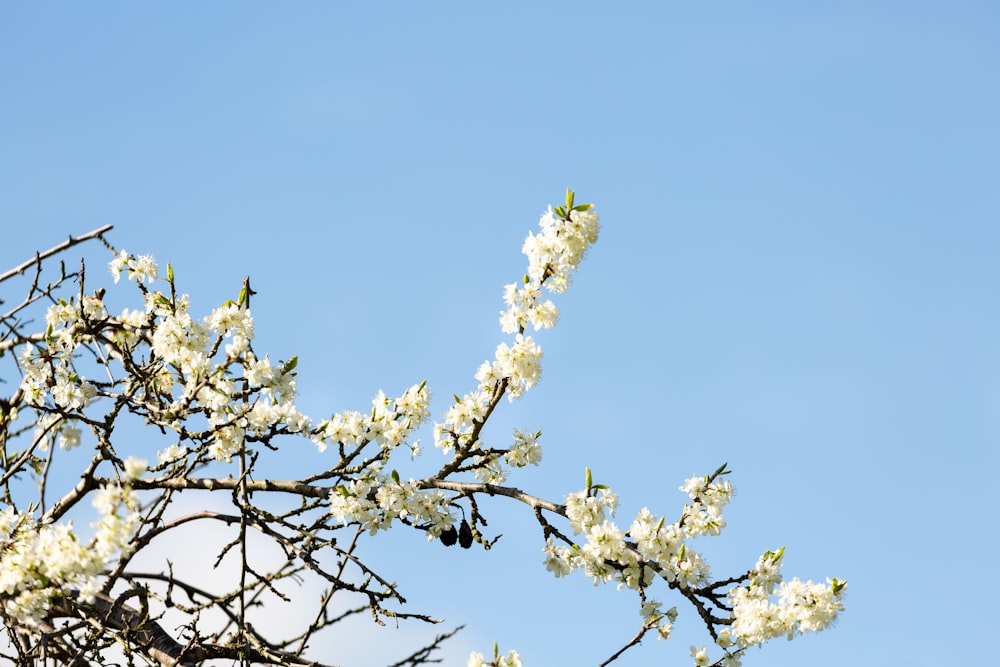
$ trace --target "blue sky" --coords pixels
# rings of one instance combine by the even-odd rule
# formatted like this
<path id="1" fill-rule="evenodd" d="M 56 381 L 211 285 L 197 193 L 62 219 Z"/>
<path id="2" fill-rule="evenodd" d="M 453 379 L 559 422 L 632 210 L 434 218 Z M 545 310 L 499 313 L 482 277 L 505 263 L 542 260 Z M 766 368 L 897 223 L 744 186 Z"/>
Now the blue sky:
<path id="1" fill-rule="evenodd" d="M 543 430 L 544 466 L 510 482 L 556 500 L 581 486 L 585 465 L 622 495 L 624 524 L 643 504 L 670 516 L 680 509 L 682 479 L 729 462 L 739 492 L 728 514 L 731 527 L 704 550 L 720 574 L 747 568 L 764 549 L 786 545 L 787 576 L 849 579 L 848 609 L 834 630 L 749 654 L 747 665 L 958 664 L 983 659 L 994 609 L 983 586 L 996 563 L 997 503 L 990 487 L 1000 433 L 1000 268 L 999 8 L 992 2 L 874 2 L 379 3 L 18 4 L 0 6 L 0 258 L 5 268 L 65 238 L 110 223 L 116 245 L 172 263 L 197 312 L 234 296 L 248 273 L 256 290 L 257 348 L 280 358 L 299 355 L 301 407 L 318 419 L 347 408 L 364 409 L 379 387 L 391 394 L 427 378 L 439 417 L 502 338 L 497 323 L 502 286 L 524 273 L 520 243 L 543 209 L 571 186 L 602 215 L 602 234 L 561 306 L 560 326 L 537 337 L 546 351 L 542 384 L 498 416 L 492 432 L 502 439 L 512 425 Z M 406 535 L 371 544 L 373 557 L 408 569 L 397 575 L 415 606 L 468 625 L 448 656 L 458 665 L 470 649 L 517 648 L 530 666 L 598 663 L 631 637 L 639 618 L 629 595 L 547 576 L 527 513 L 496 506 L 490 525 L 505 538 L 488 554 L 439 549 Z M 617 665 L 687 664 L 695 618 L 682 614 L 676 641 L 647 641 Z"/>

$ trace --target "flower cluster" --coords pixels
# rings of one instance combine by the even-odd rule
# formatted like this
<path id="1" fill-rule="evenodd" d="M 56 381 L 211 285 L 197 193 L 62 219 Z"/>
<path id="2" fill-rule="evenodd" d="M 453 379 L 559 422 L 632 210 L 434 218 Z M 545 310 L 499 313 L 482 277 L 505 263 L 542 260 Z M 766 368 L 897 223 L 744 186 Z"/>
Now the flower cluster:
<path id="1" fill-rule="evenodd" d="M 515 429 L 513 435 L 513 442 L 507 450 L 495 450 L 482 454 L 477 454 L 473 459 L 473 473 L 479 481 L 491 484 L 500 484 L 506 481 L 510 468 L 521 468 L 530 465 L 538 465 L 542 458 L 542 450 L 538 440 L 541 434 L 540 430 L 531 435 L 520 429 Z"/>
<path id="2" fill-rule="evenodd" d="M 518 333 L 511 347 L 502 342 L 497 347 L 494 360 L 483 362 L 475 374 L 479 384 L 475 390 L 461 398 L 455 397 L 455 404 L 450 407 L 443 422 L 435 425 L 435 445 L 446 452 L 456 445 L 464 449 L 472 445 L 479 446 L 472 437 L 477 425 L 482 423 L 485 419 L 493 398 L 501 388 L 507 392 L 509 400 L 513 401 L 537 383 L 541 374 L 542 349 L 531 337 Z"/>
<path id="3" fill-rule="evenodd" d="M 508 308 L 501 312 L 500 319 L 501 328 L 504 333 L 514 333 L 526 329 L 526 325 L 530 324 L 536 331 L 540 329 L 549 329 L 555 326 L 559 315 L 559 310 L 551 300 L 541 301 L 541 291 L 538 283 L 525 276 L 525 280 L 522 286 L 513 283 L 505 286 L 503 299 Z"/>
<path id="4" fill-rule="evenodd" d="M 828 627 L 843 609 L 842 598 L 847 583 L 834 579 L 827 580 L 826 584 L 799 581 L 798 577 L 784 583 L 780 571 L 784 548 L 774 552 L 768 551 L 760 558 L 751 574 L 749 585 L 735 588 L 729 593 L 729 602 L 733 609 L 732 641 L 740 647 L 755 646 L 775 637 L 785 636 L 790 639 L 800 633 L 820 631 Z"/>
<path id="5" fill-rule="evenodd" d="M 275 364 L 268 357 L 258 358 L 249 347 L 254 335 L 252 314 L 248 310 L 227 302 L 200 321 L 189 315 L 189 297 L 183 295 L 171 301 L 158 292 L 147 296 L 147 306 L 155 317 L 150 325 L 151 348 L 155 359 L 161 364 L 154 393 L 174 399 L 167 412 L 179 416 L 194 409 L 206 415 L 210 434 L 208 452 L 217 461 L 229 461 L 242 447 L 247 433 L 262 435 L 281 428 L 290 433 L 309 432 L 312 422 L 296 408 L 295 359 Z M 216 350 L 224 344 L 225 359 L 215 361 Z"/>
<path id="6" fill-rule="evenodd" d="M 472 652 L 467 661 L 467 667 L 522 667 L 522 662 L 518 653 L 512 649 L 505 656 L 501 656 L 496 645 L 494 645 L 494 652 L 493 659 L 488 661 L 483 654 L 476 652 Z"/>
<path id="7" fill-rule="evenodd" d="M 424 382 L 410 387 L 400 396 L 394 399 L 387 398 L 380 390 L 372 401 L 372 411 L 366 415 L 356 411 L 346 411 L 333 415 L 329 420 L 322 422 L 316 430 L 313 439 L 321 453 L 332 443 L 337 443 L 348 450 L 353 450 L 373 442 L 385 450 L 390 450 L 403 444 L 409 444 L 415 455 L 419 450 L 418 443 L 408 443 L 408 438 L 429 416 L 430 391 Z"/>
<path id="8" fill-rule="evenodd" d="M 729 481 L 717 479 L 719 475 L 724 473 L 724 467 L 712 475 L 690 478 L 679 488 L 688 494 L 693 502 L 684 506 L 683 517 L 679 523 L 686 537 L 696 537 L 702 535 L 719 535 L 726 524 L 721 511 L 730 501 L 735 491 Z"/>
<path id="9" fill-rule="evenodd" d="M 28 514 L 16 511 L 10 507 L 0 511 L 0 601 L 4 616 L 29 625 L 45 617 L 56 597 L 74 588 L 86 600 L 98 590 L 99 578 L 107 565 L 121 553 L 127 553 L 139 523 L 138 498 L 127 488 L 108 486 L 98 492 L 92 502 L 102 516 L 93 526 L 97 529 L 91 545 L 82 544 L 74 533 L 70 523 L 54 524 L 39 522 Z"/>
<path id="10" fill-rule="evenodd" d="M 528 278 L 539 284 L 546 281 L 549 289 L 557 293 L 563 293 L 570 284 L 572 273 L 576 271 L 590 245 L 597 241 L 599 230 L 599 219 L 590 205 L 572 206 L 572 192 L 567 197 L 567 207 L 560 207 L 554 211 L 551 207 L 540 218 L 540 234 L 529 233 L 521 251 L 529 258 Z"/>
<path id="11" fill-rule="evenodd" d="M 690 478 L 679 488 L 688 492 L 695 502 L 686 506 L 679 521 L 667 524 L 664 517 L 657 517 L 646 508 L 641 509 L 627 531 L 623 531 L 611 521 L 618 503 L 618 497 L 607 488 L 588 485 L 588 489 L 568 495 L 565 504 L 566 516 L 575 535 L 583 534 L 585 541 L 583 546 L 559 546 L 550 537 L 544 548 L 546 568 L 558 577 L 580 568 L 598 584 L 616 581 L 619 586 L 638 590 L 650 585 L 656 575 L 686 588 L 702 585 L 708 581 L 710 569 L 701 554 L 689 547 L 684 540 L 704 534 L 715 534 L 715 529 L 725 525 L 720 511 L 732 495 L 732 486 L 727 482 L 708 481 L 712 476 Z"/>
<path id="12" fill-rule="evenodd" d="M 294 361 L 274 364 L 266 357 L 258 359 L 250 348 L 254 335 L 252 313 L 245 307 L 228 301 L 200 321 L 190 314 L 190 298 L 185 294 L 170 297 L 143 287 L 145 311 L 125 309 L 117 319 L 109 317 L 99 296 L 85 296 L 79 301 L 60 301 L 49 307 L 46 316 L 48 328 L 44 344 L 25 344 L 18 357 L 23 373 L 21 388 L 30 404 L 40 406 L 50 400 L 63 417 L 38 420 L 43 447 L 55 435 L 66 450 L 79 443 L 80 431 L 64 414 L 69 411 L 85 409 L 99 394 L 93 383 L 78 373 L 74 361 L 81 346 L 91 344 L 99 335 L 109 357 L 120 360 L 127 369 L 141 368 L 146 381 L 138 390 L 152 421 L 180 431 L 183 417 L 200 411 L 207 419 L 206 451 L 217 461 L 228 461 L 242 446 L 247 433 L 258 435 L 278 431 L 292 433 L 309 432 L 312 422 L 295 407 Z M 151 256 L 135 257 L 122 250 L 109 265 L 117 283 L 123 269 L 128 269 L 128 279 L 152 284 L 158 278 L 158 266 Z M 167 280 L 174 280 L 170 269 Z"/>
<path id="13" fill-rule="evenodd" d="M 153 257 L 149 255 L 144 255 L 136 257 L 128 254 L 123 248 L 119 253 L 109 264 L 109 268 L 116 284 L 118 283 L 123 269 L 127 270 L 128 280 L 134 280 L 139 283 L 146 282 L 153 285 L 158 277 L 158 265 Z"/>
<path id="14" fill-rule="evenodd" d="M 442 491 L 419 489 L 416 480 L 401 482 L 395 472 L 383 474 L 384 457 L 369 463 L 358 478 L 334 488 L 329 495 L 329 511 L 341 524 L 357 523 L 372 534 L 389 529 L 396 519 L 425 525 L 430 540 L 452 527 L 454 520 L 448 509 L 450 501 Z M 333 416 L 318 427 L 312 437 L 321 452 L 332 442 L 341 446 L 341 454 L 347 456 L 371 443 L 378 445 L 385 456 L 393 449 L 407 443 L 415 456 L 419 451 L 419 442 L 408 443 L 408 438 L 429 416 L 430 392 L 425 383 L 409 387 L 400 397 L 389 400 L 381 390 L 372 401 L 373 409 L 367 416 L 355 411 L 346 411 Z"/>
<path id="15" fill-rule="evenodd" d="M 655 629 L 657 632 L 657 639 L 668 639 L 673 629 L 673 624 L 676 620 L 678 616 L 678 611 L 676 607 L 672 607 L 665 612 L 661 609 L 662 603 L 653 599 L 646 599 L 642 604 L 640 608 L 640 614 L 643 619 L 644 628 Z"/>
<path id="16" fill-rule="evenodd" d="M 599 230 L 599 219 L 590 205 L 573 206 L 573 195 L 570 190 L 567 194 L 567 205 L 554 211 L 551 207 L 540 217 L 540 234 L 529 233 L 521 251 L 529 258 L 528 270 L 521 285 L 509 284 L 505 286 L 504 301 L 507 307 L 500 315 L 501 328 L 506 333 L 523 332 L 529 323 L 535 330 L 553 328 L 560 313 L 551 300 L 541 301 L 541 288 L 543 284 L 552 292 L 561 293 L 565 291 L 590 245 L 597 241 Z"/>
<path id="17" fill-rule="evenodd" d="M 570 547 L 557 545 L 549 538 L 544 548 L 546 569 L 552 572 L 558 577 L 565 576 L 575 569 L 581 569 L 594 580 L 594 584 L 606 583 L 616 578 L 622 583 L 626 581 L 638 588 L 639 560 L 635 553 L 627 548 L 624 532 L 608 519 L 613 516 L 618 502 L 618 496 L 607 489 L 601 489 L 594 495 L 590 489 L 567 495 L 565 506 L 567 518 L 574 534 L 584 534 L 586 544 L 581 548 L 574 544 Z"/>
<path id="18" fill-rule="evenodd" d="M 79 373 L 75 365 L 76 352 L 79 346 L 91 340 L 91 324 L 105 319 L 107 314 L 102 301 L 97 297 L 84 296 L 79 300 L 73 298 L 69 300 L 59 299 L 48 307 L 45 317 L 47 326 L 44 339 L 37 344 L 27 343 L 19 351 L 18 360 L 22 373 L 20 389 L 29 405 L 39 407 L 49 403 L 57 411 L 40 414 L 35 423 L 34 440 L 42 451 L 46 451 L 53 440 L 57 440 L 61 449 L 69 450 L 79 445 L 83 433 L 75 419 L 68 417 L 68 413 L 80 413 L 99 397 L 96 385 Z"/>
<path id="19" fill-rule="evenodd" d="M 506 389 L 510 401 L 520 397 L 524 392 L 537 384 L 541 374 L 542 349 L 534 341 L 532 337 L 517 333 L 512 347 L 503 342 L 498 345 L 493 363 L 484 362 L 477 371 L 476 378 L 480 383 L 479 390 L 488 393 L 504 380 L 507 382 Z"/>
<path id="20" fill-rule="evenodd" d="M 514 429 L 514 442 L 504 455 L 504 460 L 509 466 L 517 468 L 524 467 L 528 465 L 538 465 L 542 458 L 542 450 L 537 441 L 541 434 L 540 430 L 533 433 L 527 433 L 519 429 Z"/>
<path id="21" fill-rule="evenodd" d="M 342 524 L 356 523 L 373 535 L 380 531 L 387 531 L 395 520 L 399 519 L 425 526 L 430 540 L 452 527 L 454 520 L 449 511 L 450 499 L 439 489 L 420 489 L 417 482 L 411 479 L 402 483 L 395 474 L 384 475 L 373 465 L 363 477 L 336 487 L 329 495 L 330 513 Z"/>
<path id="22" fill-rule="evenodd" d="M 494 449 L 485 454 L 478 430 L 503 392 L 511 402 L 537 384 L 541 376 L 542 348 L 524 331 L 530 324 L 535 330 L 553 328 L 558 318 L 558 310 L 552 302 L 541 298 L 542 285 L 557 294 L 565 290 L 589 247 L 598 237 L 599 219 L 589 204 L 573 206 L 573 192 L 567 191 L 566 206 L 548 210 L 540 217 L 539 233 L 529 233 L 521 250 L 530 260 L 521 284 L 510 284 L 505 287 L 503 299 L 507 307 L 500 315 L 501 330 L 515 336 L 511 344 L 501 343 L 497 346 L 493 361 L 483 361 L 475 374 L 478 385 L 475 390 L 461 397 L 456 396 L 442 423 L 434 424 L 435 446 L 447 453 L 454 448 L 458 457 L 473 455 L 475 473 L 482 482 L 499 483 L 507 478 L 504 466 L 519 467 L 540 461 L 541 451 L 534 438 L 526 439 L 523 432 L 514 432 L 514 446 L 498 455 Z"/>
<path id="23" fill-rule="evenodd" d="M 73 364 L 74 345 L 69 344 L 67 336 L 49 338 L 50 343 L 48 347 L 36 346 L 30 343 L 25 345 L 20 352 L 19 359 L 24 372 L 21 384 L 21 389 L 29 403 L 37 406 L 43 404 L 49 395 L 55 406 L 70 411 L 85 408 L 93 401 L 97 394 L 94 385 L 85 378 L 78 375 Z"/>
<path id="24" fill-rule="evenodd" d="M 618 504 L 618 497 L 604 486 L 591 484 L 588 469 L 587 489 L 568 495 L 564 506 L 566 517 L 574 535 L 584 535 L 583 545 L 561 546 L 549 537 L 543 549 L 546 568 L 559 578 L 579 568 L 597 584 L 616 581 L 619 586 L 639 590 L 643 601 L 641 612 L 646 628 L 656 628 L 660 637 L 668 637 L 677 613 L 675 608 L 663 614 L 659 602 L 646 598 L 645 590 L 656 576 L 683 590 L 698 591 L 709 584 L 710 569 L 700 554 L 689 547 L 687 540 L 705 535 L 717 535 L 725 525 L 722 511 L 734 494 L 733 485 L 721 478 L 729 472 L 724 465 L 710 475 L 690 477 L 680 488 L 693 501 L 685 505 L 679 519 L 671 524 L 642 508 L 627 531 L 623 531 L 611 521 Z M 717 644 L 726 651 L 718 663 L 723 667 L 739 667 L 743 649 L 780 636 L 792 637 L 797 634 L 826 628 L 843 608 L 840 597 L 847 583 L 829 579 L 826 585 L 797 580 L 783 583 L 780 571 L 783 550 L 764 554 L 750 573 L 743 578 L 748 585 L 731 587 L 728 597 L 732 625 L 717 632 Z M 710 662 L 706 648 L 690 647 L 695 665 L 706 665 Z"/>

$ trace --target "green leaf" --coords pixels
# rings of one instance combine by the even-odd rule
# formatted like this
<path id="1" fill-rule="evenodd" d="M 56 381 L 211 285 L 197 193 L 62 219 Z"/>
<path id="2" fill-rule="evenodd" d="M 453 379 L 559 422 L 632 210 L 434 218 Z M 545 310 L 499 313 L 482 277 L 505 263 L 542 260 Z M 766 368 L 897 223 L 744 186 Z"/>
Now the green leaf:
<path id="1" fill-rule="evenodd" d="M 29 464 L 33 470 L 37 475 L 41 475 L 45 467 L 45 460 L 34 456 L 31 456 L 28 461 Z"/>
<path id="2" fill-rule="evenodd" d="M 593 208 L 593 204 L 587 203 L 588 204 L 583 204 L 572 207 L 572 211 L 581 211 L 579 212 L 590 210 Z"/>
<path id="3" fill-rule="evenodd" d="M 243 306 L 246 302 L 247 292 L 245 285 L 240 291 L 237 302 L 239 306 Z"/>
<path id="4" fill-rule="evenodd" d="M 393 469 L 391 472 L 391 477 L 394 483 L 399 484 L 400 482 L 400 477 L 397 470 Z"/>
<path id="5" fill-rule="evenodd" d="M 172 266 L 169 262 L 167 265 L 167 279 L 169 283 L 173 283 L 174 281 L 174 274 Z"/>
<path id="6" fill-rule="evenodd" d="M 283 365 L 281 371 L 283 375 L 290 372 L 296 368 L 298 361 L 297 356 L 293 356 Z"/>
<path id="7" fill-rule="evenodd" d="M 591 470 L 588 466 L 585 470 L 585 485 L 588 495 L 592 487 L 592 474 Z"/>
<path id="8" fill-rule="evenodd" d="M 573 209 L 574 201 L 574 193 L 571 189 L 567 188 L 566 193 L 566 209 Z"/>

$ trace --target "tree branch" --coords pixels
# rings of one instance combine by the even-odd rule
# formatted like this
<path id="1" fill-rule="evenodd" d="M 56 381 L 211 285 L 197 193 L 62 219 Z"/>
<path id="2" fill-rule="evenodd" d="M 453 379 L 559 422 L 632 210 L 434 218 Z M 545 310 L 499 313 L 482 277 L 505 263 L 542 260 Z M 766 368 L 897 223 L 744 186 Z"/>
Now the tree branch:
<path id="1" fill-rule="evenodd" d="M 44 260 L 50 257 L 58 254 L 74 246 L 91 239 L 100 238 L 114 227 L 109 224 L 86 233 L 77 237 L 70 236 L 66 241 L 40 253 L 36 253 L 35 257 L 22 263 L 22 264 L 0 275 L 0 283 L 16 275 L 22 274 L 26 270 L 32 266 L 39 264 Z"/>

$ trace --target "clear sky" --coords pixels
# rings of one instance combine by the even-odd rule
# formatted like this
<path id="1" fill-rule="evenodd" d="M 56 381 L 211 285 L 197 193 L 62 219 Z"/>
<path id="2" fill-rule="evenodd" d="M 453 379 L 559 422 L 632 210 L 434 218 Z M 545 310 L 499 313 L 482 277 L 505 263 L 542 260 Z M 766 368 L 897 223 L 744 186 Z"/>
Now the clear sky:
<path id="1" fill-rule="evenodd" d="M 345 408 L 364 410 L 379 387 L 391 395 L 426 377 L 439 420 L 452 394 L 471 390 L 473 372 L 503 338 L 496 321 L 503 285 L 524 273 L 520 242 L 549 202 L 558 204 L 567 186 L 598 206 L 603 231 L 561 307 L 560 326 L 537 337 L 546 351 L 541 385 L 498 416 L 493 432 L 501 440 L 511 425 L 543 430 L 544 465 L 510 482 L 555 500 L 582 486 L 585 465 L 622 496 L 624 524 L 641 505 L 672 516 L 680 509 L 682 479 L 728 462 L 739 493 L 729 511 L 730 528 L 703 546 L 720 575 L 748 568 L 763 550 L 786 545 L 786 575 L 849 580 L 848 609 L 834 630 L 749 654 L 747 666 L 938 665 L 989 661 L 995 604 L 987 587 L 996 568 L 998 505 L 992 492 L 1000 433 L 1000 121 L 1000 4 L 989 2 L 866 2 L 142 3 L 3 3 L 0 15 L 0 269 L 65 238 L 110 223 L 115 244 L 171 263 L 196 312 L 206 313 L 252 277 L 258 350 L 300 359 L 300 407 L 318 419 Z M 462 664 L 470 649 L 517 648 L 529 667 L 597 664 L 633 635 L 639 619 L 631 595 L 545 574 L 529 513 L 496 504 L 489 527 L 505 536 L 491 553 L 443 549 L 407 535 L 369 544 L 373 558 L 409 568 L 397 576 L 415 610 L 468 624 L 449 652 L 450 664 Z M 686 664 L 697 621 L 682 605 L 677 640 L 634 648 L 618 665 Z M 318 658 L 354 665 L 379 664 L 342 637 Z"/>

